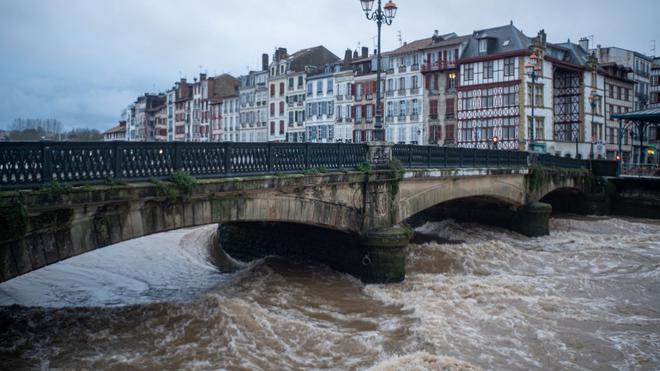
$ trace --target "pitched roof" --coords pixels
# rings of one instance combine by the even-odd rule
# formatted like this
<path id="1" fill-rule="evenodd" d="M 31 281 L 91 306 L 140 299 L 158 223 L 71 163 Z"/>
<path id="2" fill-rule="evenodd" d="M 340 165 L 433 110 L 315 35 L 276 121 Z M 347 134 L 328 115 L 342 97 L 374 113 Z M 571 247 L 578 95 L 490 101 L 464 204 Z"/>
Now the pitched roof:
<path id="1" fill-rule="evenodd" d="M 304 71 L 306 66 L 321 66 L 340 61 L 340 58 L 321 45 L 314 47 L 300 50 L 290 55 L 287 59 L 290 63 L 289 69 L 296 72 L 300 72 Z"/>
<path id="2" fill-rule="evenodd" d="M 103 135 L 110 134 L 118 133 L 122 132 L 126 132 L 126 125 L 124 125 L 120 124 L 116 126 L 109 129 L 103 133 Z"/>
<path id="3" fill-rule="evenodd" d="M 532 39 L 525 35 L 512 24 L 503 26 L 475 31 L 465 46 L 462 56 L 464 58 L 476 57 L 480 55 L 478 47 L 479 40 L 484 39 L 490 39 L 494 40 L 490 47 L 489 54 L 495 54 L 525 50 L 529 49 L 532 44 Z"/>
<path id="4" fill-rule="evenodd" d="M 458 36 L 455 33 L 441 36 L 425 38 L 407 43 L 399 48 L 388 52 L 383 53 L 383 55 L 398 55 L 440 47 L 455 45 L 462 43 L 469 39 L 470 35 Z"/>
<path id="5" fill-rule="evenodd" d="M 212 82 L 209 80 L 209 100 L 213 103 L 219 102 L 225 98 L 237 96 L 239 90 L 240 84 L 240 80 L 228 74 L 223 74 L 213 78 Z"/>

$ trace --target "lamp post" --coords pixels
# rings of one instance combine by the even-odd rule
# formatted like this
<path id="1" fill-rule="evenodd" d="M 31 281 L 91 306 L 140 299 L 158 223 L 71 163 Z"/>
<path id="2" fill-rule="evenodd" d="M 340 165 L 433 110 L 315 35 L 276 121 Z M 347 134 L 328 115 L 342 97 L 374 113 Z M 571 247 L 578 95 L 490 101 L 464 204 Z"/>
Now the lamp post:
<path id="1" fill-rule="evenodd" d="M 360 0 L 362 9 L 365 13 L 367 19 L 375 21 L 377 24 L 378 32 L 377 61 L 376 65 L 377 73 L 376 112 L 376 120 L 372 138 L 376 141 L 384 141 L 385 139 L 381 110 L 381 30 L 382 24 L 391 25 L 398 9 L 395 3 L 391 0 L 386 3 L 384 7 L 381 4 L 381 0 L 377 0 L 377 8 L 372 12 L 374 0 Z"/>
<path id="2" fill-rule="evenodd" d="M 593 146 L 594 144 L 594 116 L 595 110 L 597 103 L 598 98 L 599 98 L 595 91 L 596 90 L 592 90 L 589 96 L 589 101 L 591 108 L 591 130 L 592 136 L 590 148 L 590 159 L 593 160 L 594 158 Z"/>
<path id="3" fill-rule="evenodd" d="M 534 138 L 535 134 L 534 130 L 535 118 L 535 92 L 536 80 L 539 76 L 538 75 L 539 70 L 540 72 L 540 67 L 538 63 L 538 56 L 533 52 L 528 61 L 525 65 L 525 69 L 528 76 L 532 79 L 531 98 L 531 108 L 530 129 L 529 150 L 532 151 L 534 150 Z"/>

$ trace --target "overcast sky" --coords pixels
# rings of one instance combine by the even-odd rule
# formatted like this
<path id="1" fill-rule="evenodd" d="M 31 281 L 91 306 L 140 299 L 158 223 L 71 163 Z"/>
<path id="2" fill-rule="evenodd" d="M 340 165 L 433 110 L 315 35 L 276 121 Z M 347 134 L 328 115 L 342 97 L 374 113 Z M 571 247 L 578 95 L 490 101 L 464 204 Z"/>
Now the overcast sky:
<path id="1" fill-rule="evenodd" d="M 344 49 L 365 46 L 374 47 L 376 26 L 364 18 L 358 0 L 189 0 L 185 1 L 165 0 L 0 0 L 0 128 L 6 128 L 16 118 L 57 118 L 68 128 L 89 127 L 103 130 L 115 124 L 124 108 L 143 92 L 165 91 L 181 76 L 191 79 L 202 70 L 212 74 L 229 73 L 240 76 L 250 68 L 259 68 L 261 52 L 272 53 L 279 45 L 291 51 L 322 44 L 342 58 Z M 511 21 L 530 37 L 544 27 L 551 42 L 576 41 L 581 37 L 593 35 L 596 44 L 619 46 L 650 54 L 654 38 L 660 44 L 660 29 L 656 20 L 660 11 L 660 0 L 636 0 L 625 2 L 618 0 L 556 0 L 531 4 L 523 0 L 398 0 L 399 11 L 393 25 L 383 29 L 383 50 L 389 50 L 399 46 L 398 31 L 405 42 L 429 36 L 437 29 L 442 33 L 468 34 L 475 30 L 507 24 Z"/>

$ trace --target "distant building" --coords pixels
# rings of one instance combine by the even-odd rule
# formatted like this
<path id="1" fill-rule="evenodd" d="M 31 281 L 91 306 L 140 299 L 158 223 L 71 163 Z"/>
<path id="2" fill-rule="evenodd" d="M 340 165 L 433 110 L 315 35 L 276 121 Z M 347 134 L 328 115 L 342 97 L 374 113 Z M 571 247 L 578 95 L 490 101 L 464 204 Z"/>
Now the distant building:
<path id="1" fill-rule="evenodd" d="M 568 42 L 557 44 L 547 43 L 545 31 L 540 31 L 533 40 L 511 24 L 505 26 L 475 31 L 468 41 L 461 58 L 458 62 L 460 67 L 458 91 L 458 125 L 457 142 L 459 146 L 469 148 L 490 148 L 520 150 L 528 150 L 532 137 L 538 151 L 561 156 L 586 158 L 591 155 L 604 158 L 606 152 L 596 153 L 597 148 L 594 144 L 604 140 L 604 115 L 603 110 L 604 78 L 597 70 L 597 60 L 589 54 L 586 47 Z M 533 54 L 538 57 L 538 77 L 534 82 L 525 69 Z M 593 110 L 589 98 L 593 93 L 595 101 Z"/>
<path id="2" fill-rule="evenodd" d="M 181 78 L 179 82 L 176 83 L 176 99 L 174 102 L 174 141 L 185 141 L 192 137 L 192 120 L 191 115 L 192 91 L 192 87 L 185 78 Z"/>
<path id="3" fill-rule="evenodd" d="M 376 60 L 375 56 L 370 56 L 368 48 L 362 47 L 360 51 L 355 51 L 352 62 L 353 76 L 352 89 L 351 93 L 353 100 L 353 105 L 351 113 L 353 120 L 353 137 L 352 139 L 354 143 L 369 142 L 374 139 L 373 132 L 376 121 L 376 103 L 377 87 Z M 384 89 L 382 90 L 381 103 L 384 101 Z M 381 76 L 381 81 L 384 81 L 384 72 Z M 383 124 L 385 124 L 385 119 L 383 116 Z"/>
<path id="4" fill-rule="evenodd" d="M 633 107 L 633 91 L 634 81 L 629 78 L 632 69 L 616 63 L 610 62 L 600 64 L 600 68 L 605 77 L 605 93 L 606 129 L 606 157 L 610 160 L 615 160 L 619 150 L 619 141 L 621 141 L 621 155 L 624 162 L 628 163 L 632 160 L 631 129 L 616 120 L 611 119 L 611 115 L 631 112 Z"/>
<path id="5" fill-rule="evenodd" d="M 268 123 L 269 121 L 268 141 L 305 142 L 305 105 L 304 101 L 306 96 L 306 74 L 313 71 L 322 66 L 340 61 L 338 57 L 322 46 L 318 46 L 301 50 L 289 56 L 285 48 L 278 48 L 275 52 L 273 60 L 269 67 L 269 77 L 268 82 L 269 98 Z M 289 111 L 293 113 L 289 121 Z M 291 124 L 286 123 L 291 120 Z"/>
<path id="6" fill-rule="evenodd" d="M 222 74 L 213 78 L 212 88 L 209 92 L 210 118 L 211 123 L 210 128 L 211 141 L 217 142 L 232 141 L 238 141 L 238 131 L 240 114 L 239 107 L 239 96 L 240 80 L 228 74 Z"/>
<path id="7" fill-rule="evenodd" d="M 238 131 L 239 133 L 239 142 L 265 142 L 267 139 L 267 113 L 268 91 L 267 85 L 268 75 L 268 54 L 262 54 L 262 70 L 258 71 L 251 71 L 246 75 L 239 77 L 240 82 L 239 93 L 239 110 L 240 114 Z"/>
<path id="8" fill-rule="evenodd" d="M 103 134 L 104 141 L 125 141 L 127 136 L 127 121 L 120 121 L 116 126 L 107 130 Z"/>
<path id="9" fill-rule="evenodd" d="M 646 56 L 641 53 L 617 47 L 600 47 L 600 44 L 594 51 L 600 62 L 605 63 L 615 63 L 630 68 L 631 72 L 629 78 L 634 81 L 633 110 L 638 110 L 646 108 L 649 103 L 650 82 L 651 70 L 651 66 L 653 62 L 653 58 Z"/>
<path id="10" fill-rule="evenodd" d="M 649 108 L 660 108 L 660 57 L 655 57 L 651 68 L 650 89 L 650 95 Z"/>
<path id="11" fill-rule="evenodd" d="M 352 62 L 353 62 L 353 53 L 351 49 L 347 49 L 339 71 L 335 72 L 334 76 L 335 86 L 334 90 L 335 94 L 334 98 L 335 110 L 335 137 L 337 142 L 342 142 L 349 143 L 353 141 L 353 118 L 352 114 L 353 100 L 353 86 L 354 74 Z"/>
<path id="12" fill-rule="evenodd" d="M 385 115 L 386 141 L 402 144 L 420 144 L 426 142 L 423 117 L 424 107 L 424 92 L 422 88 L 422 78 L 421 67 L 423 60 L 423 55 L 415 45 L 406 44 L 393 51 L 384 54 L 383 62 L 386 74 Z"/>

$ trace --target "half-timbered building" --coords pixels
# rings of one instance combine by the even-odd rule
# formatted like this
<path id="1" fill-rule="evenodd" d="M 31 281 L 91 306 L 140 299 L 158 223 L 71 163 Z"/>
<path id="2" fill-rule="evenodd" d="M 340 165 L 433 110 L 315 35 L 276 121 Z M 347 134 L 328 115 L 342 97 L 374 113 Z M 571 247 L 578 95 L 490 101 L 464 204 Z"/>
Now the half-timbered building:
<path id="1" fill-rule="evenodd" d="M 458 121 L 457 142 L 460 147 L 523 150 L 531 148 L 530 141 L 534 140 L 534 150 L 563 156 L 586 157 L 593 153 L 593 145 L 604 131 L 600 129 L 592 131 L 592 122 L 595 129 L 602 128 L 604 121 L 602 106 L 604 83 L 603 76 L 598 74 L 595 59 L 580 45 L 569 43 L 551 44 L 546 41 L 546 34 L 541 30 L 535 39 L 526 36 L 512 24 L 485 30 L 475 31 L 467 43 L 459 63 L 460 73 L 458 91 Z M 526 69 L 532 59 L 538 60 L 534 79 Z M 594 103 L 592 110 L 590 95 Z"/>

